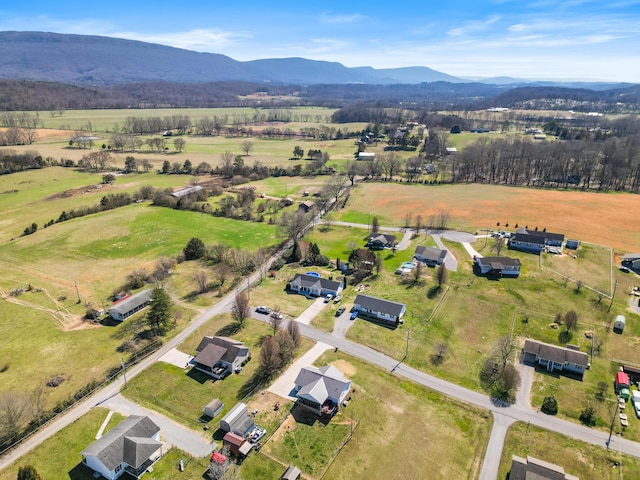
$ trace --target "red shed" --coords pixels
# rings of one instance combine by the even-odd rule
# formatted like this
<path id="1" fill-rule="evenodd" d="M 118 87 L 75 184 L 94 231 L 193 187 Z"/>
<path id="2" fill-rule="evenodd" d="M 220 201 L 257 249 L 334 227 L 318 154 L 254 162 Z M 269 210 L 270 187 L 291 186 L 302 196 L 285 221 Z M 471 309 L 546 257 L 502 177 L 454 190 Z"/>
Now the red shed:
<path id="1" fill-rule="evenodd" d="M 627 374 L 621 371 L 616 373 L 615 379 L 615 383 L 616 389 L 618 389 L 624 387 L 629 388 L 630 386 L 629 378 Z"/>

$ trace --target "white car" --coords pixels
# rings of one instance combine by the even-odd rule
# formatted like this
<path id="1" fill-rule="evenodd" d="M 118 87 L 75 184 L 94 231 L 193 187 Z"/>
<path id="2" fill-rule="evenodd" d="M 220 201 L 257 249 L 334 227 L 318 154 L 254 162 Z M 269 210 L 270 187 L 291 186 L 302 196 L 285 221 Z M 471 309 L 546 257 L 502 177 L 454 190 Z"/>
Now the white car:
<path id="1" fill-rule="evenodd" d="M 334 297 L 333 294 L 327 294 L 325 298 L 325 302 L 330 302 L 333 298 Z"/>

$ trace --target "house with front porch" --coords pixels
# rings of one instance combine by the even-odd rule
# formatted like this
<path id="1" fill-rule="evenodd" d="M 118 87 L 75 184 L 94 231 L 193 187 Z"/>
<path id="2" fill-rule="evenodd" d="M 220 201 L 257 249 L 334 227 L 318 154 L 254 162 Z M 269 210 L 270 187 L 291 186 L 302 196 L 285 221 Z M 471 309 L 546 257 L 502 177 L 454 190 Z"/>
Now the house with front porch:
<path id="1" fill-rule="evenodd" d="M 447 250 L 431 247 L 421 245 L 416 247 L 414 258 L 424 263 L 429 266 L 437 266 L 443 263 L 445 259 L 447 254 Z"/>
<path id="2" fill-rule="evenodd" d="M 296 403 L 321 416 L 334 416 L 340 405 L 350 391 L 351 383 L 336 367 L 330 365 L 317 368 L 313 366 L 303 367 L 300 371 L 295 381 L 296 386 L 295 389 L 297 399 Z"/>
<path id="3" fill-rule="evenodd" d="M 145 308 L 151 303 L 152 294 L 152 290 L 147 289 L 130 296 L 126 296 L 118 300 L 110 307 L 108 311 L 111 318 L 117 321 L 123 321 Z"/>
<path id="4" fill-rule="evenodd" d="M 520 275 L 521 265 L 520 259 L 508 257 L 484 257 L 474 256 L 474 272 L 479 275 L 485 275 L 491 279 L 496 279 L 504 277 L 509 277 L 516 278 Z"/>
<path id="5" fill-rule="evenodd" d="M 306 274 L 296 274 L 292 280 L 288 284 L 290 290 L 309 297 L 324 297 L 329 294 L 333 295 L 334 297 L 339 295 L 343 289 L 343 284 L 336 281 L 322 278 L 318 276 Z"/>
<path id="6" fill-rule="evenodd" d="M 528 339 L 525 342 L 522 354 L 524 363 L 538 365 L 544 368 L 549 372 L 567 372 L 581 376 L 590 366 L 587 353 L 571 348 L 567 348 Z"/>
<path id="7" fill-rule="evenodd" d="M 404 322 L 402 318 L 406 311 L 406 305 L 401 303 L 387 300 L 376 297 L 360 294 L 359 293 L 354 301 L 353 310 L 357 311 L 359 315 L 371 318 L 386 324 L 396 326 Z"/>
<path id="8" fill-rule="evenodd" d="M 382 234 L 378 232 L 374 232 L 369 235 L 365 246 L 372 250 L 377 250 L 390 249 L 395 247 L 397 243 L 397 237 L 393 235 L 387 234 Z"/>
<path id="9" fill-rule="evenodd" d="M 85 449 L 82 453 L 82 463 L 101 476 L 109 480 L 115 480 L 126 474 L 138 479 L 156 462 L 161 458 L 163 444 L 160 440 L 160 429 L 148 416 L 129 416 Z"/>

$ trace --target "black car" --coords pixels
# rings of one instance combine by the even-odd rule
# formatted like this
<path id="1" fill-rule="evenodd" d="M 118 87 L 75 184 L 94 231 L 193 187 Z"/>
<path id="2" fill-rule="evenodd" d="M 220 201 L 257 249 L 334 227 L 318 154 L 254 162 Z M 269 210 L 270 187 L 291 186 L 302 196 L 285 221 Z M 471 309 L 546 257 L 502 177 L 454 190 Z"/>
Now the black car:
<path id="1" fill-rule="evenodd" d="M 269 314 L 271 313 L 271 309 L 265 306 L 259 306 L 256 308 L 256 312 L 258 313 L 265 314 Z"/>
<path id="2" fill-rule="evenodd" d="M 346 306 L 340 306 L 336 311 L 335 316 L 339 316 L 343 314 L 346 308 L 344 307 Z"/>

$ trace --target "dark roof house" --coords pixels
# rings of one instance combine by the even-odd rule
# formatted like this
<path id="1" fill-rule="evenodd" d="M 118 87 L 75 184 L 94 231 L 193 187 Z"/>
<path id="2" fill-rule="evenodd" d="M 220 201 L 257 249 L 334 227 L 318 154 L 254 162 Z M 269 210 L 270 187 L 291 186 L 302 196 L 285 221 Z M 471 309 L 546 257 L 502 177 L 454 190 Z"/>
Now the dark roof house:
<path id="1" fill-rule="evenodd" d="M 197 354 L 193 361 L 195 368 L 217 379 L 222 378 L 237 369 L 249 356 L 249 349 L 241 342 L 231 338 L 215 336 L 215 337 L 205 335 L 196 349 Z"/>
<path id="2" fill-rule="evenodd" d="M 308 200 L 304 202 L 301 202 L 299 206 L 298 205 L 298 210 L 300 210 L 306 213 L 310 211 L 314 207 L 314 203 Z"/>
<path id="3" fill-rule="evenodd" d="M 564 234 L 553 233 L 549 232 L 526 229 L 527 228 L 520 228 L 509 238 L 509 248 L 519 250 L 536 253 L 539 253 L 546 248 L 551 250 L 555 247 L 562 247 L 564 240 Z"/>
<path id="4" fill-rule="evenodd" d="M 565 473 L 563 468 L 557 465 L 529 456 L 526 459 L 513 455 L 511 469 L 509 475 L 509 480 L 579 480 L 578 477 Z"/>
<path id="5" fill-rule="evenodd" d="M 477 274 L 484 275 L 490 278 L 513 277 L 518 277 L 521 269 L 521 264 L 520 259 L 508 257 L 484 257 L 474 256 L 474 270 Z"/>
<path id="6" fill-rule="evenodd" d="M 129 416 L 88 447 L 82 451 L 83 463 L 109 480 L 114 480 L 122 476 L 125 472 L 137 478 L 143 475 L 162 455 L 162 444 L 159 440 L 160 436 L 160 428 L 147 416 Z"/>
<path id="7" fill-rule="evenodd" d="M 354 301 L 354 309 L 365 316 L 388 324 L 397 325 L 403 322 L 402 318 L 406 310 L 406 305 L 401 303 L 387 300 L 376 297 L 360 294 L 359 293 Z"/>
<path id="8" fill-rule="evenodd" d="M 578 350 L 553 345 L 529 339 L 526 339 L 523 351 L 523 359 L 525 363 L 530 363 L 537 364 L 546 368 L 548 372 L 557 371 L 562 372 L 567 371 L 582 376 L 585 370 L 589 368 L 589 360 L 587 354 Z"/>
<path id="9" fill-rule="evenodd" d="M 382 234 L 378 232 L 374 232 L 368 236 L 368 240 L 365 246 L 373 250 L 378 249 L 393 248 L 397 243 L 397 237 L 393 235 L 387 234 Z"/>
<path id="10" fill-rule="evenodd" d="M 447 255 L 447 251 L 433 247 L 429 247 L 420 245 L 416 247 L 414 258 L 423 262 L 431 266 L 439 265 L 443 263 Z"/>

